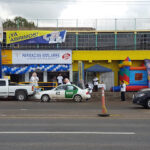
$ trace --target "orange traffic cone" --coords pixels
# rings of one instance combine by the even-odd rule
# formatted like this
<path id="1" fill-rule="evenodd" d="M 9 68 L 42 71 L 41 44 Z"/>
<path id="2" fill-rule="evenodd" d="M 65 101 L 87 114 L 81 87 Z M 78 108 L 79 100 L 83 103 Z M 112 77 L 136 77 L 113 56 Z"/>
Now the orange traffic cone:
<path id="1" fill-rule="evenodd" d="M 98 114 L 99 116 L 104 117 L 110 116 L 111 115 L 107 113 L 107 111 L 105 103 L 105 96 L 104 87 L 100 88 L 102 89 L 102 114 Z"/>

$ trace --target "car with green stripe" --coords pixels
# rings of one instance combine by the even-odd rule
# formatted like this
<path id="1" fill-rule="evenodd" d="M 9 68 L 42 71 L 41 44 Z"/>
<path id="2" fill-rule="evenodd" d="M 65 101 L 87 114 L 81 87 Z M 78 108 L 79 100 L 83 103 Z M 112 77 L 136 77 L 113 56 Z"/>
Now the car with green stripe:
<path id="1" fill-rule="evenodd" d="M 77 102 L 81 102 L 82 100 L 86 100 L 91 98 L 91 96 L 88 90 L 89 89 L 82 89 L 75 85 L 71 84 L 67 85 L 68 84 L 62 84 L 64 85 L 59 85 L 59 86 L 51 90 L 37 92 L 34 96 L 35 99 L 39 99 L 43 102 L 48 102 L 53 99 L 72 99 L 76 101 Z"/>

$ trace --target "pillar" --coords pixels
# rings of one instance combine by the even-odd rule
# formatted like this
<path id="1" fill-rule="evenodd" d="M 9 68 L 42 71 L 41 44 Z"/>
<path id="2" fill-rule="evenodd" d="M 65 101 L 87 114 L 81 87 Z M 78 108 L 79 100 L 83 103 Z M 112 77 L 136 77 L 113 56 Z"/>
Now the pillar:
<path id="1" fill-rule="evenodd" d="M 47 71 L 44 71 L 43 74 L 43 82 L 47 82 Z"/>
<path id="2" fill-rule="evenodd" d="M 29 76 L 29 72 L 26 72 L 25 75 L 25 82 L 29 82 L 30 81 Z"/>
<path id="3" fill-rule="evenodd" d="M 73 82 L 73 73 L 72 68 L 72 64 L 70 65 L 69 74 L 69 78 L 70 82 Z"/>

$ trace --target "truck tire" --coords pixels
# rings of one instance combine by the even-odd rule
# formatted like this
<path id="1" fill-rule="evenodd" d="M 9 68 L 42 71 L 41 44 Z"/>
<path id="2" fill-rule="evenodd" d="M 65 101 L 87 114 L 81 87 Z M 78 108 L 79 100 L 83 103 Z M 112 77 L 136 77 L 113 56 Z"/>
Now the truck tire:
<path id="1" fill-rule="evenodd" d="M 18 91 L 18 93 L 17 91 L 15 96 L 18 101 L 25 101 L 27 99 L 27 95 L 26 92 L 22 91 Z"/>

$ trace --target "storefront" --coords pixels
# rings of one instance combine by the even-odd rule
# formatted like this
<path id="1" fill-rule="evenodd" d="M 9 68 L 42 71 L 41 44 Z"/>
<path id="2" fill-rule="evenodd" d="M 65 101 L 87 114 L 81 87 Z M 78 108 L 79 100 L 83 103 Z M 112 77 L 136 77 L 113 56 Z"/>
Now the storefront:
<path id="1" fill-rule="evenodd" d="M 6 76 L 10 76 L 12 81 L 15 82 L 29 82 L 33 71 L 37 72 L 40 82 L 49 82 L 53 80 L 53 79 L 57 77 L 58 73 L 61 73 L 64 78 L 67 77 L 72 81 L 72 51 L 70 50 L 3 50 L 2 53 L 2 61 L 3 67 L 2 65 L 3 76 L 8 75 Z"/>

